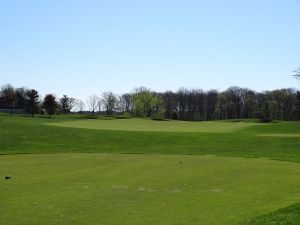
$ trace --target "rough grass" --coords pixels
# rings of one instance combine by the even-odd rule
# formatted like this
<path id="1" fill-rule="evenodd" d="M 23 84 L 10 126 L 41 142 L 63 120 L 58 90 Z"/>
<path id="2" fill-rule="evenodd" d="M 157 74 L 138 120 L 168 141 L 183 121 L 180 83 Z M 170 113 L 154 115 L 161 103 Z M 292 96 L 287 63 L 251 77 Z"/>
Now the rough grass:
<path id="1" fill-rule="evenodd" d="M 300 199 L 300 179 L 299 175 L 300 164 L 259 159 L 250 159 L 206 156 L 154 155 L 83 154 L 70 154 L 9 155 L 0 157 L 0 170 L 2 176 L 8 174 L 12 176 L 11 180 L 0 179 L 0 224 L 11 225 L 26 225 L 41 224 L 45 225 L 64 224 L 91 225 L 95 224 L 116 225 L 138 225 L 142 224 L 153 225 L 161 224 L 166 225 L 197 225 L 201 224 L 210 225 L 232 225 L 244 219 L 248 219 L 293 204 Z"/>
<path id="2" fill-rule="evenodd" d="M 238 225 L 299 225 L 300 223 L 300 204 L 296 204 L 289 207 L 261 216 L 255 219 L 253 219 L 247 222 L 241 223 Z"/>

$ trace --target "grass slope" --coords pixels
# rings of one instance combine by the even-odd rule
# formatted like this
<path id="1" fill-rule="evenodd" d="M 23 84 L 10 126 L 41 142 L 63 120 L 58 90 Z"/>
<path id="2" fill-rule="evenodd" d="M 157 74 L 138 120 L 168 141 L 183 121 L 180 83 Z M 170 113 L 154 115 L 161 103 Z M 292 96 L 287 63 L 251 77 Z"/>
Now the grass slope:
<path id="1" fill-rule="evenodd" d="M 300 200 L 300 180 L 299 176 L 300 164 L 259 159 L 250 159 L 206 156 L 158 155 L 82 154 L 68 154 L 7 155 L 0 157 L 0 167 L 1 175 L 11 174 L 12 180 L 0 180 L 0 224 L 11 225 L 27 225 L 38 224 L 49 225 L 64 224 L 91 225 L 95 224 L 116 225 L 122 224 L 135 225 L 145 224 L 150 225 L 220 225 L 230 225 L 292 204 Z"/>
<path id="2" fill-rule="evenodd" d="M 251 157 L 261 157 L 282 160 L 300 162 L 300 137 L 265 137 L 260 134 L 278 133 L 286 134 L 300 134 L 300 123 L 283 122 L 257 126 L 251 125 L 234 131 L 222 133 L 210 132 L 195 132 L 191 133 L 185 132 L 162 132 L 158 129 L 157 131 L 125 131 L 71 128 L 46 125 L 50 123 L 64 122 L 71 119 L 65 118 L 47 119 L 16 117 L 2 116 L 0 123 L 0 154 L 35 153 L 58 153 L 79 152 L 112 153 L 148 153 L 171 154 L 200 154 L 204 155 L 208 154 L 226 156 Z M 160 124 L 161 127 L 170 122 L 168 121 L 153 121 Z M 226 122 L 230 126 L 238 125 L 240 123 Z M 139 120 L 139 123 L 147 123 L 147 120 Z M 122 120 L 110 121 L 109 122 L 115 123 Z M 199 121 L 199 127 L 204 126 Z M 211 122 L 216 127 L 217 122 Z M 86 121 L 76 120 L 80 123 Z M 204 124 L 211 124 L 208 121 Z"/>
<path id="3" fill-rule="evenodd" d="M 299 225 L 300 223 L 300 204 L 296 204 L 289 207 L 261 216 L 248 222 L 241 223 L 238 225 Z"/>

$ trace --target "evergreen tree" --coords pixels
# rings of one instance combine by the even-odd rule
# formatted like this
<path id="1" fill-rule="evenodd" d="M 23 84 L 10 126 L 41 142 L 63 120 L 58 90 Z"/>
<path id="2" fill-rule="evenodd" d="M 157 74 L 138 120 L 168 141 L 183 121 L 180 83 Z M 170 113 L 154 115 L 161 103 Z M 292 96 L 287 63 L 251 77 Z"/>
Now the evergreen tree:
<path id="1" fill-rule="evenodd" d="M 34 114 L 38 112 L 39 104 L 39 95 L 37 91 L 33 89 L 30 89 L 32 90 L 28 90 L 25 94 L 26 100 L 26 111 L 30 113 L 31 113 L 32 117 L 34 117 Z"/>

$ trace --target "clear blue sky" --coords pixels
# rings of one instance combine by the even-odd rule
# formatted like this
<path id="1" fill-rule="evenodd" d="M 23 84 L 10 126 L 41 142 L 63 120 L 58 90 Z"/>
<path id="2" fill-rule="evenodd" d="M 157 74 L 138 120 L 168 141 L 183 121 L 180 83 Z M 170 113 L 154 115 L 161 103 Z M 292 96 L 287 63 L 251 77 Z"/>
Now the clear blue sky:
<path id="1" fill-rule="evenodd" d="M 0 85 L 10 83 L 16 87 L 23 86 L 37 89 L 43 94 L 51 92 L 60 95 L 65 93 L 74 97 L 85 99 L 90 95 L 109 90 L 119 93 L 131 91 L 133 87 L 145 86 L 158 91 L 167 90 L 176 90 L 180 87 L 209 89 L 214 88 L 221 90 L 233 85 L 261 90 L 300 86 L 291 76 L 293 70 L 300 65 L 300 0 L 183 0 L 67 0 L 0 0 Z"/>

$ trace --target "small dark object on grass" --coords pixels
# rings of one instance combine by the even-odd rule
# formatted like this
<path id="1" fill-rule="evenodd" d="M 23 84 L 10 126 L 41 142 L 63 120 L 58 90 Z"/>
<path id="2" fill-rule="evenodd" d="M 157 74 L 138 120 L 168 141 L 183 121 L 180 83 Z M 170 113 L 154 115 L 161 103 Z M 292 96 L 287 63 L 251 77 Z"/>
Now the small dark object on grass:
<path id="1" fill-rule="evenodd" d="M 11 176 L 7 175 L 9 176 L 5 176 L 5 180 L 11 179 Z"/>
<path id="2" fill-rule="evenodd" d="M 179 164 L 182 164 L 183 162 L 184 161 L 179 161 Z"/>

